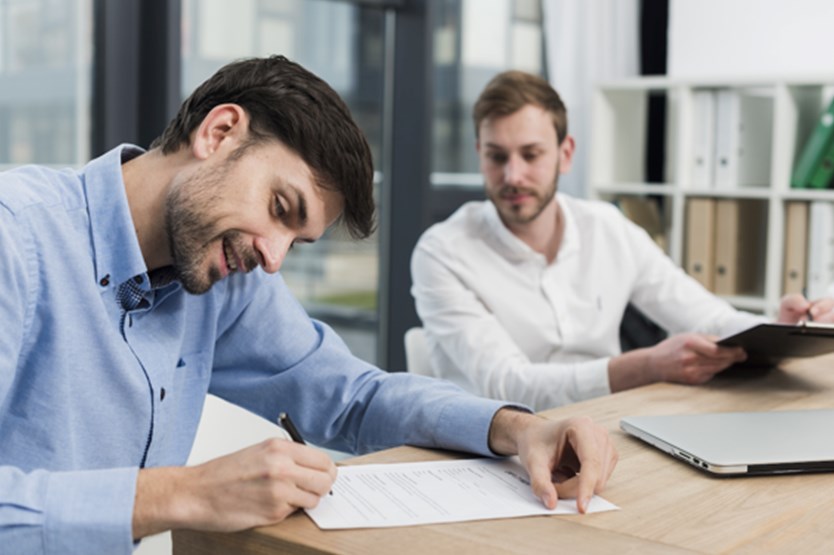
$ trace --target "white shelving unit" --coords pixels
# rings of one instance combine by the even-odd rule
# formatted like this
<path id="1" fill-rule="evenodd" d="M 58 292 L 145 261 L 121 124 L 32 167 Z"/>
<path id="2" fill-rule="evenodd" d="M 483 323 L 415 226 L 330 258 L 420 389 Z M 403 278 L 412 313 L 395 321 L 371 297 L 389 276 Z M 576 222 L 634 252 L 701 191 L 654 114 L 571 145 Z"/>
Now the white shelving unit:
<path id="1" fill-rule="evenodd" d="M 589 192 L 594 199 L 611 200 L 624 195 L 659 196 L 662 204 L 669 254 L 676 263 L 683 265 L 685 238 L 685 208 L 688 197 L 758 199 L 767 204 L 767 235 L 765 239 L 764 286 L 762 295 L 725 297 L 739 308 L 775 315 L 783 288 L 782 280 L 784 251 L 785 202 L 795 200 L 810 201 L 821 200 L 834 202 L 834 190 L 790 189 L 792 171 L 806 139 L 816 124 L 819 116 L 834 95 L 834 75 L 803 78 L 769 78 L 732 81 L 722 80 L 706 80 L 690 81 L 671 78 L 640 78 L 600 84 L 596 87 L 593 106 Z M 720 188 L 697 186 L 693 183 L 691 167 L 696 126 L 703 125 L 696 113 L 695 94 L 703 90 L 721 91 L 725 88 L 772 99 L 771 154 L 760 162 L 770 167 L 768 183 L 755 187 Z M 665 97 L 666 117 L 664 180 L 660 182 L 647 182 L 645 168 L 649 98 L 653 96 Z"/>

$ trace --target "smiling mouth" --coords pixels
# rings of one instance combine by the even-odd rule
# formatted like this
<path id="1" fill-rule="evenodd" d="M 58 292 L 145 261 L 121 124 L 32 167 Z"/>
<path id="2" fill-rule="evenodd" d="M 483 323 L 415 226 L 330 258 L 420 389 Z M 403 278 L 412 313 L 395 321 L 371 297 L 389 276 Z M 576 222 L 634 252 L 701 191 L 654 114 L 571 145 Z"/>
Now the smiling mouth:
<path id="1" fill-rule="evenodd" d="M 237 258 L 230 244 L 227 239 L 223 239 L 223 248 L 227 266 L 230 272 L 234 272 L 238 271 L 238 267 Z"/>

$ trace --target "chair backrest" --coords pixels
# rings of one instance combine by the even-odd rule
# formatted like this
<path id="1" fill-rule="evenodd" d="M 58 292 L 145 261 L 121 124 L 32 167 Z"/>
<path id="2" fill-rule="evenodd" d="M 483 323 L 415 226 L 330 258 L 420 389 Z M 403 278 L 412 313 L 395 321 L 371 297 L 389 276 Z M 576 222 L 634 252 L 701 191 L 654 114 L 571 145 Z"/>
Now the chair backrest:
<path id="1" fill-rule="evenodd" d="M 422 327 L 414 327 L 407 330 L 404 336 L 405 351 L 407 370 L 412 373 L 427 376 L 433 376 L 428 357 L 428 349 L 426 343 L 425 334 Z"/>

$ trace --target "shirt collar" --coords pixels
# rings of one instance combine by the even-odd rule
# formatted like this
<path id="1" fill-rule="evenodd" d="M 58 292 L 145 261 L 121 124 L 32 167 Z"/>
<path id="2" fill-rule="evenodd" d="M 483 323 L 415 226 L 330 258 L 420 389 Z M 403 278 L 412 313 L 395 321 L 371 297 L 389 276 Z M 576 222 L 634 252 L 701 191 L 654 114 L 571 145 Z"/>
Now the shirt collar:
<path id="1" fill-rule="evenodd" d="M 88 163 L 82 171 L 90 221 L 97 283 L 102 286 L 117 285 L 134 276 L 147 273 L 147 269 L 139 244 L 127 199 L 122 170 L 123 163 L 142 154 L 145 150 L 133 145 L 123 144 Z"/>
<path id="2" fill-rule="evenodd" d="M 564 230 L 556 262 L 567 257 L 579 252 L 581 243 L 578 224 L 572 209 L 572 205 L 575 200 L 558 192 L 556 197 L 564 220 Z"/>
<path id="3" fill-rule="evenodd" d="M 495 206 L 491 200 L 483 201 L 482 207 L 483 219 L 487 228 L 498 243 L 506 256 L 520 261 L 533 258 L 544 259 L 543 255 L 535 251 L 510 231 L 504 224 Z M 556 200 L 559 205 L 564 221 L 564 231 L 556 262 L 557 261 L 579 250 L 579 237 L 577 224 L 570 208 L 569 199 L 560 193 L 556 193 Z"/>

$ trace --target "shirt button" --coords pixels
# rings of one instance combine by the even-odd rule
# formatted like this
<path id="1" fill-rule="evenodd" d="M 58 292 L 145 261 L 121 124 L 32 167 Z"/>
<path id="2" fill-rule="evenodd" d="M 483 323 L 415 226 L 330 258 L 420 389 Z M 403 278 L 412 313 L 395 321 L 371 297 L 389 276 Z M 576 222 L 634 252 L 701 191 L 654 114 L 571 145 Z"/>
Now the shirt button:
<path id="1" fill-rule="evenodd" d="M 110 276 L 111 275 L 107 274 L 103 277 L 102 277 L 100 281 L 99 280 L 100 285 L 104 287 L 108 285 Z"/>
<path id="2" fill-rule="evenodd" d="M 160 401 L 163 401 L 166 395 L 166 391 L 164 387 L 160 389 Z"/>
<path id="3" fill-rule="evenodd" d="M 138 275 L 133 278 L 133 279 L 135 283 L 140 284 L 143 282 L 143 276 L 139 275 Z"/>

